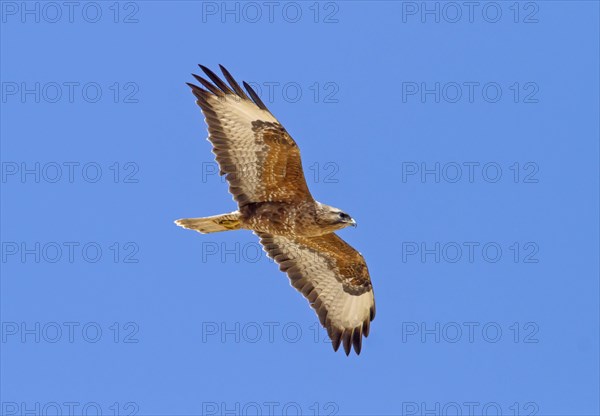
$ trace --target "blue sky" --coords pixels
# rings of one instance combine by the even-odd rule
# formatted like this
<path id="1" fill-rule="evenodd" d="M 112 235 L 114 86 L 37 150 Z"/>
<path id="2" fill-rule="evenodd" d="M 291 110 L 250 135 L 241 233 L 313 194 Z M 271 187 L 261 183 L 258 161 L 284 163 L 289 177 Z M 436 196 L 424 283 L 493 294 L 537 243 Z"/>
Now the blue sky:
<path id="1" fill-rule="evenodd" d="M 597 2 L 406 2 L 77 2 L 73 3 L 1 2 L 1 80 L 2 240 L 0 400 L 3 414 L 130 414 L 143 415 L 302 414 L 306 415 L 421 414 L 598 415 L 599 243 L 598 239 L 599 35 Z M 318 200 L 342 208 L 360 224 L 339 234 L 366 256 L 375 290 L 377 315 L 360 357 L 334 353 L 308 304 L 260 250 L 256 239 L 248 230 L 204 236 L 175 227 L 174 219 L 230 212 L 236 207 L 216 172 L 203 118 L 186 85 L 199 62 L 214 69 L 223 63 L 237 79 L 250 82 L 300 146 L 309 187 Z"/>

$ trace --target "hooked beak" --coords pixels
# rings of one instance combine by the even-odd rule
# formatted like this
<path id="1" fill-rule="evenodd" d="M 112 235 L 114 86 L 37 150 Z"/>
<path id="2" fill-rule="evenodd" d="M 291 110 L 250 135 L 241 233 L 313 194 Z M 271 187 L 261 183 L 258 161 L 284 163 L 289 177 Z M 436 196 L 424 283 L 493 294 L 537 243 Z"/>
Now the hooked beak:
<path id="1" fill-rule="evenodd" d="M 356 228 L 357 226 L 357 224 L 355 220 L 353 219 L 351 219 L 349 223 L 352 227 Z"/>

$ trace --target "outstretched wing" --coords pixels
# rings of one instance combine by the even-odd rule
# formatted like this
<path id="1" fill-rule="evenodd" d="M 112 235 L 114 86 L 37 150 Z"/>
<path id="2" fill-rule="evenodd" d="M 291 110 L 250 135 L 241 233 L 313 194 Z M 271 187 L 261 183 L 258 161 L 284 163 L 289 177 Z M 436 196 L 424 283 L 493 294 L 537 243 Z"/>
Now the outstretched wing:
<path id="1" fill-rule="evenodd" d="M 287 273 L 292 285 L 306 297 L 317 314 L 322 325 L 326 328 L 335 350 L 343 343 L 345 354 L 349 354 L 352 344 L 357 355 L 361 352 L 362 336 L 368 337 L 370 324 L 375 315 L 374 295 L 366 263 L 362 255 L 334 233 L 316 237 L 297 237 L 291 238 L 261 233 L 257 233 L 267 254 L 279 264 L 281 270 Z"/>
<path id="2" fill-rule="evenodd" d="M 243 82 L 249 97 L 224 67 L 220 66 L 228 85 L 209 69 L 199 65 L 211 82 L 197 75 L 192 74 L 205 89 L 189 83 L 207 122 L 209 134 L 208 140 L 212 143 L 221 174 L 225 174 L 229 184 L 229 190 L 240 207 L 250 203 L 270 201 L 279 202 L 298 202 L 312 198 L 307 186 L 302 167 L 299 148 L 285 129 L 270 112 L 253 89 L 247 83 Z"/>

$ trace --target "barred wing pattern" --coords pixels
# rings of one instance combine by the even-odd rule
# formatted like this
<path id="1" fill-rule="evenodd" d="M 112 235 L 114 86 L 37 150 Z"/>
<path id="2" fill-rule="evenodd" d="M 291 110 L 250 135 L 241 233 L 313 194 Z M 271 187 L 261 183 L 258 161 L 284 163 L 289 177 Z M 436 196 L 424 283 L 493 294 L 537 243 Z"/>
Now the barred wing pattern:
<path id="1" fill-rule="evenodd" d="M 334 233 L 316 237 L 297 237 L 291 238 L 263 233 L 255 233 L 260 237 L 260 241 L 268 255 L 280 265 L 280 270 L 286 272 L 293 286 L 305 296 L 317 314 L 321 323 L 326 329 L 336 352 L 342 342 L 346 355 L 348 355 L 352 344 L 356 353 L 360 354 L 362 343 L 362 336 L 368 337 L 370 325 L 375 316 L 375 305 L 373 291 L 366 263 L 362 255 Z"/>
<path id="2" fill-rule="evenodd" d="M 304 175 L 298 146 L 285 129 L 270 112 L 255 92 L 247 83 L 243 82 L 249 97 L 225 68 L 220 66 L 228 85 L 208 68 L 200 66 L 211 82 L 197 75 L 192 74 L 205 89 L 193 84 L 189 84 L 205 117 L 208 127 L 209 135 L 208 140 L 212 143 L 221 174 L 226 176 L 231 194 L 240 207 L 255 202 L 299 202 L 313 199 L 308 189 Z"/>
<path id="3" fill-rule="evenodd" d="M 309 191 L 304 175 L 298 146 L 285 129 L 272 114 L 252 88 L 244 82 L 245 92 L 224 67 L 219 66 L 227 83 L 209 69 L 200 65 L 207 79 L 197 75 L 193 75 L 202 87 L 193 84 L 189 84 L 208 125 L 209 138 L 222 175 L 226 175 L 230 192 L 240 209 L 248 204 L 271 202 L 284 202 L 295 206 L 307 202 L 316 203 Z M 361 350 L 363 336 L 368 336 L 370 324 L 375 315 L 374 295 L 367 267 L 362 255 L 334 233 L 327 234 L 317 237 L 287 237 L 255 231 L 268 255 L 274 259 L 287 274 L 293 286 L 305 296 L 317 314 L 322 325 L 326 328 L 335 351 L 342 345 L 347 356 L 353 348 L 358 355 Z"/>

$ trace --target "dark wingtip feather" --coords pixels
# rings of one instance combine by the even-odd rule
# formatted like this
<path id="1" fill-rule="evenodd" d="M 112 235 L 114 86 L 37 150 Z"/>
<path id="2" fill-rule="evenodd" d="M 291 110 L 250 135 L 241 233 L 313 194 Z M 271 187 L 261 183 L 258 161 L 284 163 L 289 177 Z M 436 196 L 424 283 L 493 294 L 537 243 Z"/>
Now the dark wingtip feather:
<path id="1" fill-rule="evenodd" d="M 214 94 L 218 96 L 223 96 L 223 92 L 216 87 L 205 79 L 196 74 L 192 73 L 191 75 L 199 82 L 208 90 Z"/>
<path id="2" fill-rule="evenodd" d="M 331 331 L 330 337 L 332 341 L 332 346 L 335 352 L 337 352 L 339 348 L 341 341 L 342 332 L 336 328 L 333 328 Z"/>
<path id="3" fill-rule="evenodd" d="M 363 335 L 366 337 L 368 337 L 370 330 L 370 321 L 371 320 L 367 319 L 363 322 Z"/>
<path id="4" fill-rule="evenodd" d="M 269 111 L 265 104 L 262 101 L 258 95 L 247 82 L 243 81 L 243 84 L 251 98 L 260 108 L 264 110 Z"/>
<path id="5" fill-rule="evenodd" d="M 229 72 L 223 65 L 219 64 L 219 66 L 225 78 L 232 88 L 233 88 L 237 95 L 244 99 L 249 99 L 245 92 L 244 91 Z"/>
<path id="6" fill-rule="evenodd" d="M 203 71 L 211 80 L 218 87 L 225 93 L 229 93 L 233 94 L 234 93 L 229 86 L 220 79 L 213 71 L 206 67 L 200 64 L 199 65 L 199 66 Z"/>
<path id="7" fill-rule="evenodd" d="M 191 83 L 187 82 L 186 81 L 186 85 L 188 85 L 192 90 L 197 89 L 199 89 L 199 87 Z"/>
<path id="8" fill-rule="evenodd" d="M 200 99 L 201 97 L 202 99 L 202 94 L 206 92 L 201 89 L 201 88 L 194 84 L 186 82 L 186 86 L 187 84 L 191 89 L 194 96 Z"/>
<path id="9" fill-rule="evenodd" d="M 345 328 L 342 334 L 342 339 L 343 343 L 344 351 L 347 357 L 350 353 L 351 347 L 351 332 L 350 332 L 346 329 Z"/>
<path id="10" fill-rule="evenodd" d="M 251 100 L 260 108 L 270 113 L 267 107 L 252 87 L 244 81 L 243 85 L 247 92 L 247 94 L 244 90 L 234 78 L 231 74 L 223 65 L 219 64 L 221 70 L 225 79 L 229 84 L 225 83 L 220 77 L 207 67 L 199 63 L 198 65 L 213 83 L 195 74 L 192 74 L 196 80 L 202 84 L 208 91 L 218 96 L 222 96 L 225 94 L 232 94 L 246 100 Z"/>
<path id="11" fill-rule="evenodd" d="M 361 350 L 362 346 L 362 334 L 361 327 L 357 327 L 356 329 L 355 327 L 352 333 L 352 343 L 355 351 L 357 355 L 360 355 Z"/>

